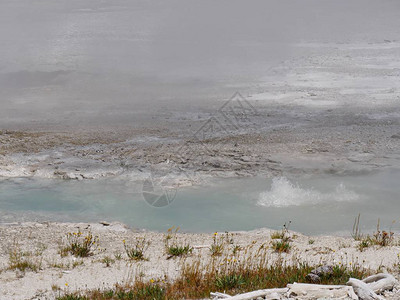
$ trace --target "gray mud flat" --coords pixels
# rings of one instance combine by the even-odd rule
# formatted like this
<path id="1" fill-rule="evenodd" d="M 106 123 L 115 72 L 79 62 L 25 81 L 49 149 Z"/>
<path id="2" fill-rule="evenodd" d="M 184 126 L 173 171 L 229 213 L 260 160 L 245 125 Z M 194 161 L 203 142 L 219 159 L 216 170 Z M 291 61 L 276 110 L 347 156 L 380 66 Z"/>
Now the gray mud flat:
<path id="1" fill-rule="evenodd" d="M 83 132 L 15 131 L 2 131 L 0 135 L 0 151 L 2 155 L 0 161 L 0 176 L 7 177 L 32 176 L 42 178 L 87 179 L 122 176 L 140 180 L 153 172 L 167 172 L 176 178 L 174 184 L 182 185 L 195 184 L 203 178 L 216 177 L 243 177 L 259 175 L 270 177 L 288 174 L 308 175 L 317 174 L 345 174 L 370 171 L 390 166 L 394 167 L 399 166 L 400 148 L 400 126 L 398 118 L 386 118 L 382 120 L 371 119 L 366 116 L 355 117 L 343 111 L 327 111 L 317 113 L 301 123 L 290 115 L 293 111 L 275 109 L 275 116 L 269 117 L 267 108 L 262 108 L 250 128 L 212 133 L 204 139 L 197 139 L 198 132 L 185 132 L 175 123 L 171 122 L 171 128 L 131 130 Z M 185 178 L 184 173 L 196 174 L 189 178 Z M 201 129 L 202 123 L 196 120 L 195 124 Z"/>

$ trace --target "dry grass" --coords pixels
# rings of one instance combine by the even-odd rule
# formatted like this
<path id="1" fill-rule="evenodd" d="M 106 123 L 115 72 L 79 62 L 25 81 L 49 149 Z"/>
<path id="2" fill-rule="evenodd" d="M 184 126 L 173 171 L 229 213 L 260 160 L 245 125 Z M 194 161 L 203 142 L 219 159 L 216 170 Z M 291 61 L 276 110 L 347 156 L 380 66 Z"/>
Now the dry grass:
<path id="1" fill-rule="evenodd" d="M 362 252 L 365 249 L 371 246 L 375 245 L 383 247 L 389 246 L 393 244 L 394 240 L 394 234 L 390 229 L 389 232 L 388 232 L 384 230 L 380 230 L 380 220 L 378 219 L 376 231 L 370 236 L 371 235 L 364 235 L 358 234 L 358 240 L 360 241 L 358 245 L 358 249 Z M 357 224 L 357 228 L 358 228 L 359 216 L 356 219 Z"/>
<path id="2" fill-rule="evenodd" d="M 204 298 L 209 297 L 210 292 L 217 291 L 233 294 L 268 288 L 283 287 L 289 283 L 298 282 L 307 282 L 306 275 L 314 268 L 305 264 L 291 265 L 282 265 L 277 263 L 267 268 L 253 269 L 245 269 L 239 273 L 235 272 L 221 273 L 219 274 L 211 272 L 203 273 L 200 266 L 196 264 L 188 266 L 182 270 L 181 277 L 171 283 L 164 283 L 160 281 L 147 281 L 149 282 L 137 281 L 133 285 L 122 286 L 116 286 L 114 289 L 105 291 L 90 291 L 83 293 L 67 294 L 58 298 L 59 300 L 76 299 L 187 299 Z M 331 277 L 323 278 L 322 284 L 345 284 L 350 277 L 361 278 L 371 274 L 368 271 L 356 268 L 348 269 L 342 266 L 335 266 L 334 273 Z"/>
<path id="3" fill-rule="evenodd" d="M 190 259 L 184 259 L 180 267 L 179 276 L 174 280 L 157 280 L 143 281 L 142 277 L 138 277 L 132 284 L 124 286 L 116 286 L 113 290 L 103 291 L 98 290 L 65 295 L 59 298 L 60 300 L 75 299 L 193 299 L 209 297 L 210 292 L 224 292 L 231 295 L 260 289 L 284 287 L 289 283 L 298 282 L 308 282 L 306 275 L 315 267 L 301 262 L 288 263 L 280 255 L 273 262 L 269 254 L 265 244 L 258 247 L 251 245 L 245 248 L 236 255 L 228 254 L 220 256 L 212 256 L 209 262 L 202 261 L 201 256 Z M 351 267 L 340 265 L 335 265 L 333 275 L 322 278 L 321 284 L 345 284 L 350 277 L 363 278 L 372 273 L 354 263 Z"/>
<path id="4" fill-rule="evenodd" d="M 42 258 L 38 256 L 36 256 L 29 252 L 23 252 L 20 248 L 18 244 L 14 244 L 13 248 L 9 250 L 9 264 L 8 269 L 11 270 L 18 270 L 24 272 L 28 270 L 35 271 L 33 272 L 38 272 L 42 267 Z"/>
<path id="5" fill-rule="evenodd" d="M 356 217 L 353 225 L 352 236 L 355 239 L 353 240 L 360 241 L 362 238 L 362 236 L 360 228 L 360 212 L 357 217 Z"/>

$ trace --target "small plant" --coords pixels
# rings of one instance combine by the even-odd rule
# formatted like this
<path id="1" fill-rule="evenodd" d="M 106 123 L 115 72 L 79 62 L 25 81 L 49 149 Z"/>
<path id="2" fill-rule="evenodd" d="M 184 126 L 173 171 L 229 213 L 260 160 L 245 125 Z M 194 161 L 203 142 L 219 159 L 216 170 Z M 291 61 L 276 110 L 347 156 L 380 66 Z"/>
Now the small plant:
<path id="1" fill-rule="evenodd" d="M 392 232 L 381 231 L 380 228 L 380 220 L 378 219 L 377 227 L 377 231 L 373 234 L 373 242 L 375 245 L 386 246 L 390 245 L 393 240 L 393 237 L 394 233 Z"/>
<path id="2" fill-rule="evenodd" d="M 224 247 L 224 238 L 222 237 L 218 237 L 218 233 L 216 231 L 213 235 L 213 242 L 210 247 L 211 256 L 219 256 L 223 253 Z"/>
<path id="3" fill-rule="evenodd" d="M 52 284 L 51 287 L 52 291 L 57 292 L 57 291 L 61 291 L 61 289 L 58 285 L 54 284 Z"/>
<path id="4" fill-rule="evenodd" d="M 360 215 L 358 215 L 358 216 L 355 220 L 352 237 L 356 240 L 361 241 L 358 245 L 358 249 L 359 251 L 363 251 L 364 249 L 373 245 L 384 246 L 382 247 L 392 244 L 394 238 L 394 234 L 391 230 L 388 232 L 383 230 L 382 232 L 380 229 L 380 221 L 378 218 L 377 228 L 376 232 L 374 232 L 372 236 L 368 235 L 362 236 L 359 230 L 359 223 Z"/>
<path id="5" fill-rule="evenodd" d="M 272 242 L 272 248 L 277 252 L 283 252 L 288 253 L 290 251 L 291 247 L 290 243 L 288 241 L 282 240 L 277 240 Z"/>
<path id="6" fill-rule="evenodd" d="M 399 272 L 400 272 L 400 253 L 398 253 L 397 256 L 397 261 L 398 262 L 394 263 L 393 267 L 395 268 L 392 270 Z"/>
<path id="7" fill-rule="evenodd" d="M 102 263 L 104 263 L 106 267 L 110 267 L 111 265 L 111 264 L 115 263 L 115 260 L 109 257 L 110 256 L 105 256 L 102 260 L 101 259 Z"/>
<path id="8" fill-rule="evenodd" d="M 116 261 L 117 260 L 118 261 L 122 259 L 122 256 L 121 252 L 117 251 L 114 253 L 114 257 Z"/>
<path id="9" fill-rule="evenodd" d="M 66 264 L 62 262 L 58 262 L 53 260 L 54 261 L 47 261 L 48 266 L 52 268 L 63 269 L 68 269 L 70 268 L 70 264 L 68 263 Z"/>
<path id="10" fill-rule="evenodd" d="M 174 230 L 173 231 L 174 227 L 173 227 L 169 229 L 168 230 L 167 234 L 164 239 L 166 253 L 169 255 L 167 259 L 169 259 L 173 257 L 182 256 L 190 254 L 192 251 L 192 247 L 190 247 L 190 245 L 186 243 L 178 242 L 177 235 L 178 230 L 179 232 L 179 227 Z"/>
<path id="11" fill-rule="evenodd" d="M 37 272 L 41 269 L 42 265 L 42 261 L 41 259 L 37 259 L 35 260 L 31 257 L 31 253 L 26 252 L 26 253 L 22 252 L 17 243 L 9 252 L 9 265 L 8 269 L 11 270 L 18 270 L 24 272 L 27 270 L 31 270 L 32 271 Z"/>
<path id="12" fill-rule="evenodd" d="M 70 248 L 67 246 L 62 246 L 60 245 L 58 252 L 62 258 L 63 258 L 69 255 L 70 251 Z"/>
<path id="13" fill-rule="evenodd" d="M 226 275 L 218 276 L 215 281 L 215 286 L 219 289 L 223 290 L 227 290 L 239 288 L 244 284 L 245 284 L 245 280 L 241 274 L 228 274 Z"/>
<path id="14" fill-rule="evenodd" d="M 84 264 L 84 261 L 82 260 L 76 260 L 72 262 L 72 269 L 73 269 L 79 266 Z"/>
<path id="15" fill-rule="evenodd" d="M 357 245 L 359 251 L 361 252 L 366 248 L 367 248 L 371 245 L 371 241 L 369 237 L 366 237 L 362 239 L 358 245 L 358 247 Z"/>
<path id="16" fill-rule="evenodd" d="M 290 220 L 287 224 L 286 221 L 284 225 L 283 224 L 282 230 L 271 233 L 271 239 L 275 239 L 288 240 L 289 238 L 289 229 L 291 222 Z"/>
<path id="17" fill-rule="evenodd" d="M 235 256 L 242 250 L 242 247 L 238 245 L 234 245 L 232 249 L 232 255 Z"/>
<path id="18" fill-rule="evenodd" d="M 270 239 L 282 239 L 284 237 L 284 233 L 281 231 L 273 231 L 275 232 L 271 233 L 270 237 L 272 238 Z"/>
<path id="19" fill-rule="evenodd" d="M 315 240 L 313 239 L 309 239 L 308 242 L 309 246 L 310 245 L 314 244 Z"/>
<path id="20" fill-rule="evenodd" d="M 90 230 L 85 236 L 80 230 L 78 232 L 68 233 L 66 237 L 67 241 L 67 246 L 61 249 L 60 253 L 62 257 L 69 253 L 70 253 L 76 257 L 87 257 L 93 255 L 93 249 L 97 246 L 98 242 L 98 237 L 93 235 Z"/>
<path id="21" fill-rule="evenodd" d="M 125 240 L 123 240 L 123 243 L 125 251 L 129 259 L 132 260 L 138 261 L 143 260 L 147 260 L 144 254 L 147 249 L 148 249 L 150 245 L 150 241 L 147 241 L 145 237 L 138 237 L 135 242 L 133 246 L 129 246 L 127 245 Z"/>
<path id="22" fill-rule="evenodd" d="M 272 248 L 277 252 L 283 252 L 287 253 L 291 249 L 289 231 L 289 227 L 291 223 L 291 221 L 288 222 L 290 223 L 285 223 L 281 231 L 278 231 L 271 234 L 271 238 L 275 241 L 272 242 Z"/>
<path id="23" fill-rule="evenodd" d="M 170 256 L 171 257 L 182 256 L 187 255 L 192 252 L 192 248 L 188 245 L 183 245 L 185 246 L 172 246 L 168 247 L 168 253 Z"/>
<path id="24" fill-rule="evenodd" d="M 229 231 L 225 231 L 225 238 L 226 244 L 230 244 L 233 245 L 234 243 L 233 234 L 228 232 Z"/>

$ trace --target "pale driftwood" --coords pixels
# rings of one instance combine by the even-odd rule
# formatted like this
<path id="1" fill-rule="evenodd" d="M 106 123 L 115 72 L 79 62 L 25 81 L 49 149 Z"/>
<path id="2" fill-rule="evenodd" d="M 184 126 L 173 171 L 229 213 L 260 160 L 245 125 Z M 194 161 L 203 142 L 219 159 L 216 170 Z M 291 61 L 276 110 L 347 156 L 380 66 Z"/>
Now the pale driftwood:
<path id="1" fill-rule="evenodd" d="M 377 295 L 371 288 L 368 284 L 360 280 L 354 278 L 350 278 L 346 285 L 348 285 L 352 287 L 355 293 L 356 293 L 360 300 L 383 300 L 383 298 Z"/>
<path id="2" fill-rule="evenodd" d="M 248 300 L 255 299 L 259 297 L 264 297 L 268 299 L 271 295 L 276 296 L 273 294 L 283 294 L 287 293 L 289 289 L 287 288 L 277 288 L 273 289 L 267 289 L 259 290 L 247 293 L 241 294 L 236 295 L 229 298 L 225 297 L 222 299 L 237 300 Z M 213 294 L 217 294 L 215 293 L 211 293 L 211 295 Z"/>
<path id="3" fill-rule="evenodd" d="M 347 282 L 347 286 L 343 285 L 328 285 L 308 284 L 300 283 L 288 284 L 287 288 L 259 290 L 247 293 L 231 296 L 227 294 L 215 292 L 210 294 L 215 299 L 246 300 L 255 299 L 259 297 L 262 297 L 266 299 L 280 299 L 285 293 L 288 297 L 292 296 L 296 296 L 308 298 L 343 298 L 357 300 L 382 300 L 385 299 L 376 294 L 388 290 L 392 290 L 397 283 L 397 280 L 390 274 L 381 273 L 379 274 L 370 276 L 361 281 L 357 279 L 352 278 Z"/>
<path id="4" fill-rule="evenodd" d="M 354 292 L 352 287 L 343 285 L 326 285 L 310 284 L 297 283 L 293 284 L 288 284 L 287 286 L 289 289 L 288 296 L 294 296 L 314 298 L 349 298 L 354 300 L 358 300 L 357 296 Z"/>
<path id="5" fill-rule="evenodd" d="M 269 294 L 265 296 L 265 299 L 268 300 L 278 300 L 282 299 L 282 295 L 276 292 Z"/>
<path id="6" fill-rule="evenodd" d="M 383 292 L 384 291 L 388 290 L 392 290 L 397 283 L 398 282 L 391 274 L 385 273 L 381 273 L 379 274 L 373 275 L 366 278 L 362 280 L 363 282 L 368 284 L 368 285 L 374 292 L 378 294 Z"/>
<path id="7" fill-rule="evenodd" d="M 211 291 L 210 296 L 217 299 L 223 299 L 230 298 L 233 297 L 229 295 L 224 293 L 216 292 L 212 292 Z"/>

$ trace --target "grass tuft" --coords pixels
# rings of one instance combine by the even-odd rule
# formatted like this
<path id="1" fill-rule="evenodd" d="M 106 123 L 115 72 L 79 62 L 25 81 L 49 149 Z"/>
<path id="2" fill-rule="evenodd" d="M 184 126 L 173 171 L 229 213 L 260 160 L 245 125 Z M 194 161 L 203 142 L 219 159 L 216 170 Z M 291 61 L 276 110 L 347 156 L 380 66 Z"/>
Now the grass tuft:
<path id="1" fill-rule="evenodd" d="M 192 251 L 193 249 L 188 243 L 180 241 L 178 241 L 177 234 L 179 230 L 179 227 L 174 230 L 174 227 L 170 228 L 169 228 L 167 233 L 164 238 L 165 249 L 169 259 L 173 257 L 177 257 L 189 255 Z"/>
<path id="2" fill-rule="evenodd" d="M 216 231 L 213 235 L 213 241 L 209 249 L 210 249 L 210 252 L 211 256 L 218 256 L 222 255 L 223 252 L 225 247 L 224 246 L 224 238 L 223 236 L 219 237 L 217 232 Z"/>
<path id="3" fill-rule="evenodd" d="M 19 244 L 15 244 L 13 248 L 9 251 L 9 264 L 8 269 L 11 270 L 18 270 L 24 272 L 28 270 L 35 271 L 33 272 L 38 272 L 42 267 L 42 260 L 43 259 L 39 258 L 34 259 L 31 253 L 27 252 L 23 252 L 18 245 Z"/>
<path id="4" fill-rule="evenodd" d="M 245 284 L 245 280 L 241 274 L 230 274 L 226 275 L 222 275 L 216 277 L 215 286 L 220 290 L 226 290 L 239 289 L 241 286 Z"/>
<path id="5" fill-rule="evenodd" d="M 144 237 L 137 237 L 135 241 L 133 246 L 131 246 L 127 245 L 126 241 L 124 239 L 123 242 L 124 248 L 127 255 L 130 260 L 140 261 L 141 260 L 148 260 L 145 256 L 145 252 L 146 252 L 150 245 L 150 241 L 146 240 L 146 238 Z"/>
<path id="6" fill-rule="evenodd" d="M 80 258 L 87 257 L 93 255 L 93 252 L 99 241 L 98 237 L 93 235 L 90 230 L 85 236 L 80 230 L 78 232 L 68 233 L 66 234 L 67 245 L 60 250 L 60 255 L 63 257 L 69 253 L 77 257 L 82 257 Z"/>
<path id="7" fill-rule="evenodd" d="M 370 246 L 371 246 L 370 238 L 368 237 L 364 237 L 359 243 L 357 247 L 360 252 L 362 252 L 362 251 Z"/>
<path id="8" fill-rule="evenodd" d="M 277 240 L 272 242 L 272 248 L 277 252 L 281 252 L 288 253 L 290 251 L 291 247 L 290 243 L 286 240 Z"/>
<path id="9" fill-rule="evenodd" d="M 115 260 L 108 256 L 106 256 L 100 261 L 105 264 L 106 267 L 110 267 L 114 262 L 115 264 Z"/>
<path id="10" fill-rule="evenodd" d="M 287 253 L 289 252 L 291 248 L 290 241 L 289 228 L 291 221 L 288 222 L 290 223 L 285 223 L 281 231 L 272 232 L 271 237 L 274 241 L 272 243 L 272 247 L 274 251 L 282 253 L 283 252 Z"/>
<path id="11" fill-rule="evenodd" d="M 375 245 L 383 247 L 393 244 L 394 238 L 394 233 L 390 230 L 389 232 L 382 230 L 381 232 L 380 227 L 380 220 L 378 219 L 376 231 L 371 235 L 373 236 L 367 235 L 361 235 L 359 232 L 357 235 L 358 239 L 360 242 L 357 247 L 359 251 L 363 251 L 364 249 L 369 247 Z M 356 219 L 357 225 L 354 226 L 358 229 L 359 216 Z M 353 234 L 353 239 L 355 235 L 356 234 Z"/>

